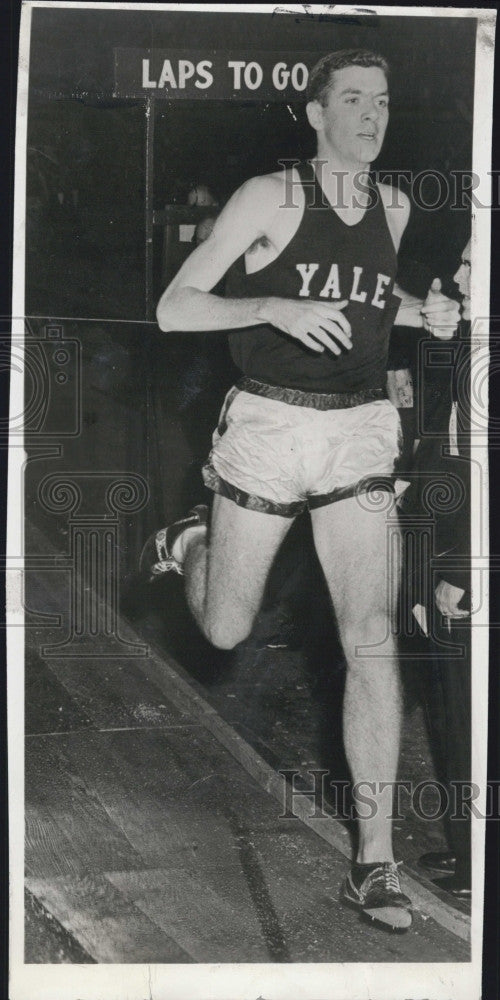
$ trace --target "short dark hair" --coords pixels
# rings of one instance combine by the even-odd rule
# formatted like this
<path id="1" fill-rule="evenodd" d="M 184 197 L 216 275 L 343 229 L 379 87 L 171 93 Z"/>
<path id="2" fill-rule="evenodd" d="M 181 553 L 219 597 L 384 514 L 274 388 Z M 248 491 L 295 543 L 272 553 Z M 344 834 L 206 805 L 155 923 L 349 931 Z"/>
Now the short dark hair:
<path id="1" fill-rule="evenodd" d="M 383 71 L 387 80 L 389 76 L 389 65 L 386 59 L 380 54 L 361 49 L 338 50 L 325 56 L 312 68 L 309 77 L 307 91 L 307 97 L 309 101 L 317 101 L 324 106 L 327 102 L 327 95 L 332 83 L 332 76 L 335 71 L 352 66 L 358 66 L 366 68 L 377 67 Z"/>

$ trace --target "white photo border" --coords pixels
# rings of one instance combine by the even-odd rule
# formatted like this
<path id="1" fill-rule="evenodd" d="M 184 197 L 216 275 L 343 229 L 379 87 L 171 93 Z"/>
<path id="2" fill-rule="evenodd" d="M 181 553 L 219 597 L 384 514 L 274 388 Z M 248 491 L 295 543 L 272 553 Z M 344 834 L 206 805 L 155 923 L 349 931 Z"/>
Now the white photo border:
<path id="1" fill-rule="evenodd" d="M 485 823 L 478 821 L 473 824 L 473 869 L 472 959 L 470 963 L 403 964 L 396 963 L 153 965 L 25 965 L 24 960 L 23 848 L 24 828 L 24 639 L 23 582 L 21 550 L 22 528 L 22 478 L 25 455 L 21 440 L 12 440 L 9 452 L 7 570 L 8 623 L 7 636 L 8 674 L 10 847 L 10 1000 L 186 1000 L 307 1000 L 402 1000 L 403 996 L 418 1000 L 479 1000 L 481 990 L 482 930 L 482 894 Z M 280 13 L 284 16 L 305 13 L 301 4 L 229 4 L 61 3 L 38 0 L 23 4 L 20 38 L 15 160 L 14 277 L 11 327 L 18 343 L 24 334 L 24 273 L 26 150 L 31 12 L 37 8 L 178 11 L 212 13 Z M 405 17 L 478 18 L 473 137 L 473 169 L 480 179 L 477 195 L 486 204 L 491 197 L 490 168 L 495 12 L 489 9 L 441 7 L 371 7 L 314 5 L 313 13 L 361 14 L 366 13 Z M 484 790 L 478 806 L 485 805 L 488 657 L 488 610 L 484 601 L 474 622 L 473 643 L 473 780 Z M 490 212 L 477 210 L 472 217 L 472 316 L 485 317 L 473 330 L 472 347 L 484 352 L 488 337 L 490 252 Z M 487 516 L 473 522 L 472 551 L 488 553 Z M 11 413 L 23 413 L 23 388 L 20 379 L 11 380 Z M 483 439 L 475 439 L 474 456 L 486 474 L 488 441 L 486 431 Z M 479 487 L 473 475 L 473 497 Z M 479 498 L 484 512 L 485 498 Z"/>

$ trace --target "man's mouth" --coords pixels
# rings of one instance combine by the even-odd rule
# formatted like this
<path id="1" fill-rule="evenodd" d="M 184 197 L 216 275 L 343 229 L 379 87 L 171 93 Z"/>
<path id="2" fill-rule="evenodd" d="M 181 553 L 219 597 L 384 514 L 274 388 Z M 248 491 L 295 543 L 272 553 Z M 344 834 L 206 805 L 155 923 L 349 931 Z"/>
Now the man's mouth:
<path id="1" fill-rule="evenodd" d="M 373 132 L 365 132 L 361 133 L 358 133 L 358 136 L 364 139 L 366 139 L 372 141 L 376 139 L 377 137 L 377 133 Z"/>

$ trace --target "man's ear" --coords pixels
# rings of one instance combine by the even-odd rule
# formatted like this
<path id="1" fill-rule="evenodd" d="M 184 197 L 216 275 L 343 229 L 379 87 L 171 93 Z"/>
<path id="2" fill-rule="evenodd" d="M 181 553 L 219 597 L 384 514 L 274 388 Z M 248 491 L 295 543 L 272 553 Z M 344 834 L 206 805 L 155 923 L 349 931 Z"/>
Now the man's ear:
<path id="1" fill-rule="evenodd" d="M 323 108 L 319 101 L 314 100 L 307 103 L 306 108 L 306 112 L 309 123 L 314 130 L 319 131 L 323 129 Z"/>

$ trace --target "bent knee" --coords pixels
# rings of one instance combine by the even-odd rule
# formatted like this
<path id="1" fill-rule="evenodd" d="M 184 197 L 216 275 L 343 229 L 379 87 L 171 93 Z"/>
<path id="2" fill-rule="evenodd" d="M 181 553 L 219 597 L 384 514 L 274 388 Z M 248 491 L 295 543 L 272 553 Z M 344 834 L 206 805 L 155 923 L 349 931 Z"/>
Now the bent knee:
<path id="1" fill-rule="evenodd" d="M 205 631 L 206 637 L 211 644 L 217 648 L 223 650 L 231 650 L 246 639 L 250 634 L 253 622 L 246 621 L 235 623 L 224 623 L 220 622 L 212 623 L 206 626 Z"/>

